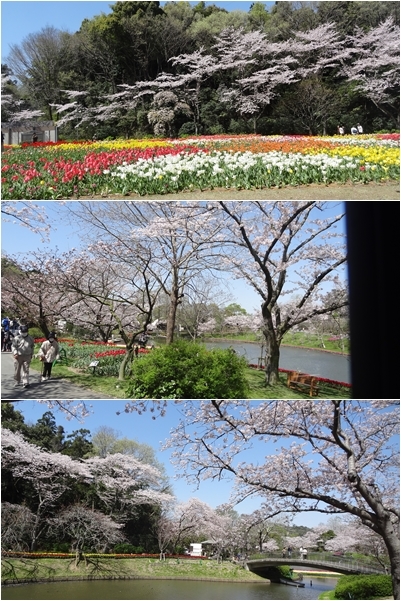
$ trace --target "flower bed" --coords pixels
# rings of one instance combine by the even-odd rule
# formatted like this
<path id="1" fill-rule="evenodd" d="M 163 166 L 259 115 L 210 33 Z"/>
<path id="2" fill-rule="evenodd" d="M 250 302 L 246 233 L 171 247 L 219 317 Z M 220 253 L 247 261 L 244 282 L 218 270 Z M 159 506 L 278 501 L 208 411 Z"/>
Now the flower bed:
<path id="1" fill-rule="evenodd" d="M 187 190 L 222 188 L 235 189 L 247 189 L 318 184 L 399 180 L 399 134 L 380 135 L 318 137 L 298 136 L 210 136 L 196 137 L 185 140 L 123 140 L 91 142 L 45 143 L 24 144 L 20 147 L 8 149 L 3 153 L 2 176 L 2 199 L 58 199 L 82 196 L 120 194 L 136 194 L 140 195 L 174 193 Z"/>
<path id="2" fill-rule="evenodd" d="M 116 377 L 118 376 L 122 358 L 126 353 L 126 348 L 120 348 L 116 349 L 114 343 L 98 341 L 77 341 L 67 338 L 59 338 L 58 342 L 67 344 L 67 362 L 69 366 L 87 372 L 91 371 L 90 363 L 94 360 L 98 361 L 96 368 L 96 375 Z M 139 354 L 146 354 L 150 352 L 150 349 L 144 348 L 138 348 L 136 352 Z M 36 338 L 34 343 L 41 344 L 47 338 Z M 105 347 L 115 347 L 108 350 L 104 350 Z"/>
<path id="3" fill-rule="evenodd" d="M 75 553 L 45 552 L 26 552 L 2 551 L 2 557 L 36 559 L 71 559 L 75 558 Z M 136 558 L 142 558 L 159 559 L 161 554 L 141 553 L 85 553 L 85 557 L 100 558 L 106 558 L 108 559 L 113 558 L 117 559 Z M 165 554 L 166 559 L 189 559 L 191 560 L 208 559 L 206 556 L 194 556 L 179 554 Z"/>

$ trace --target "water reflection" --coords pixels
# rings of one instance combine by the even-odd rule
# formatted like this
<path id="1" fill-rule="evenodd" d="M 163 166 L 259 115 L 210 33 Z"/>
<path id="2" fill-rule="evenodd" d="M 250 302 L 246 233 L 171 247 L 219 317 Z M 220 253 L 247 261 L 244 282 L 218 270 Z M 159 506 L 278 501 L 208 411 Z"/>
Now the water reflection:
<path id="1" fill-rule="evenodd" d="M 288 347 L 282 346 L 280 353 L 280 368 L 301 371 L 309 374 L 347 383 L 351 383 L 350 370 L 350 357 L 344 355 L 302 348 Z M 220 342 L 206 343 L 207 348 L 234 348 L 237 353 L 245 357 L 249 363 L 257 363 L 261 355 L 260 345 L 245 342 L 219 341 Z"/>
<path id="2" fill-rule="evenodd" d="M 269 583 L 269 581 L 257 583 L 223 582 L 190 581 L 170 580 L 125 580 L 103 581 L 59 582 L 44 584 L 35 584 L 6 587 L 2 587 L 2 599 L 7 600 L 23 599 L 36 600 L 64 600 L 69 599 L 92 600 L 160 600 L 180 599 L 207 600 L 305 600 L 317 599 L 322 592 L 334 589 L 337 581 L 335 578 L 314 578 L 312 588 L 307 578 L 305 588 L 299 588 Z"/>

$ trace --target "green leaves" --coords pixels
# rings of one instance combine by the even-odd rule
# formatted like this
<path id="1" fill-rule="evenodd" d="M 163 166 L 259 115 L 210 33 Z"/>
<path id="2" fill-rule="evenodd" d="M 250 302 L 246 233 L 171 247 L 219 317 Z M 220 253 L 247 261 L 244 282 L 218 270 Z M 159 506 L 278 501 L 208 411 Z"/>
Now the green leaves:
<path id="1" fill-rule="evenodd" d="M 210 397 L 233 398 L 240 398 L 245 397 L 248 391 L 248 385 L 246 379 L 246 360 L 227 349 L 209 351 L 200 345 L 183 341 L 179 341 L 170 345 L 153 350 L 151 354 L 139 358 L 134 362 L 132 370 L 133 376 L 126 392 L 129 398 L 206 398 Z"/>

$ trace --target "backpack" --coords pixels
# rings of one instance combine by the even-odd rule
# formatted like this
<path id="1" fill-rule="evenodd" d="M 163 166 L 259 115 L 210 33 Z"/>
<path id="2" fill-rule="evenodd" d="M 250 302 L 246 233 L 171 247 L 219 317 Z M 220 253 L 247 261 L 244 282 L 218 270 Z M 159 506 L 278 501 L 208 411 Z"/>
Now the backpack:
<path id="1" fill-rule="evenodd" d="M 10 323 L 8 319 L 6 318 L 5 317 L 2 321 L 2 325 L 4 329 L 4 331 L 8 331 L 9 329 Z"/>

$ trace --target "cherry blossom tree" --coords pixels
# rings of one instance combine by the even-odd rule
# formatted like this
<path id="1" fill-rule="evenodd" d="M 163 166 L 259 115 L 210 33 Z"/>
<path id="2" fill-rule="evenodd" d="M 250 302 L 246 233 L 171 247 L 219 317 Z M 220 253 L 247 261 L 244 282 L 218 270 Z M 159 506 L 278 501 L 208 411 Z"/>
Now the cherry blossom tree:
<path id="1" fill-rule="evenodd" d="M 34 120 L 38 117 L 43 116 L 43 112 L 40 110 L 29 109 L 24 107 L 25 102 L 17 97 L 14 93 L 13 85 L 14 83 L 8 73 L 7 74 L 1 73 L 1 104 L 2 108 L 6 114 L 7 124 L 10 126 L 18 124 L 19 125 L 24 124 L 24 122 L 28 122 L 28 126 L 31 126 L 35 123 L 29 123 L 29 121 Z"/>
<path id="2" fill-rule="evenodd" d="M 223 326 L 230 330 L 234 330 L 240 333 L 245 331 L 249 331 L 256 332 L 261 331 L 263 325 L 260 313 L 254 313 L 252 314 L 243 314 L 231 315 L 224 317 L 223 322 Z"/>
<path id="3" fill-rule="evenodd" d="M 184 97 L 184 101 L 190 108 L 194 117 L 195 135 L 199 133 L 200 124 L 201 94 L 202 84 L 211 77 L 218 69 L 218 63 L 216 58 L 206 53 L 204 47 L 189 54 L 182 54 L 170 59 L 171 64 L 174 66 L 179 74 L 172 78 L 158 78 L 153 82 L 157 85 L 175 89 L 180 88 Z"/>
<path id="4" fill-rule="evenodd" d="M 257 121 L 265 109 L 277 95 L 277 88 L 281 85 L 288 85 L 296 81 L 296 74 L 291 70 L 284 59 L 279 63 L 254 73 L 245 78 L 239 79 L 237 88 L 228 88 L 224 86 L 220 88 L 220 99 L 238 112 L 243 117 L 252 119 L 253 123 L 253 132 L 257 134 Z"/>
<path id="5" fill-rule="evenodd" d="M 164 493 L 158 490 L 159 480 L 162 476 L 157 468 L 142 462 L 132 456 L 119 453 L 113 453 L 103 458 L 99 457 L 93 457 L 85 460 L 85 466 L 90 472 L 92 485 L 96 491 L 96 495 L 108 510 L 109 515 L 113 515 L 116 511 L 120 517 L 126 515 L 134 506 L 145 504 L 158 505 L 171 502 L 172 498 L 168 493 Z"/>
<path id="6" fill-rule="evenodd" d="M 219 266 L 217 260 L 224 236 L 222 219 L 216 206 L 203 203 L 171 202 L 124 201 L 99 203 L 79 202 L 71 203 L 67 205 L 72 214 L 79 217 L 83 228 L 92 236 L 98 237 L 101 232 L 104 255 L 110 262 L 111 256 L 120 269 L 124 265 L 129 265 L 134 261 L 148 278 L 157 283 L 159 287 L 169 298 L 166 339 L 167 343 L 173 342 L 177 309 L 190 282 L 201 274 L 214 272 Z M 133 254 L 133 248 L 138 249 Z"/>
<path id="7" fill-rule="evenodd" d="M 325 217 L 326 204 L 313 202 L 220 202 L 221 209 L 230 219 L 234 251 L 226 257 L 225 262 L 232 267 L 235 276 L 245 279 L 260 295 L 262 302 L 261 308 L 263 323 L 262 328 L 265 344 L 265 358 L 266 384 L 277 383 L 281 340 L 286 332 L 316 315 L 324 314 L 346 305 L 348 299 L 333 297 L 329 304 L 323 303 L 322 283 L 338 287 L 340 270 L 346 259 L 340 235 L 336 233 L 336 227 L 345 215 L 341 213 L 332 217 Z M 290 311 L 284 312 L 283 299 L 296 296 Z"/>
<path id="8" fill-rule="evenodd" d="M 30 541 L 30 549 L 35 551 L 40 534 L 47 528 L 46 516 L 57 503 L 62 495 L 68 489 L 70 481 L 80 479 L 88 481 L 91 475 L 89 470 L 83 463 L 75 461 L 68 456 L 57 453 L 51 453 L 41 450 L 35 445 L 29 443 L 17 432 L 12 432 L 6 429 L 1 429 L 2 461 L 3 469 L 9 470 L 15 479 L 21 479 L 28 482 L 32 488 L 33 503 L 35 518 L 30 527 L 31 536 Z"/>
<path id="9" fill-rule="evenodd" d="M 93 549 L 97 552 L 104 553 L 114 545 L 125 540 L 121 532 L 122 524 L 117 523 L 109 516 L 80 504 L 76 504 L 68 507 L 49 520 L 50 530 L 54 535 L 61 535 L 65 541 L 66 537 L 71 543 L 72 552 L 75 552 L 75 565 L 76 567 L 83 558 L 87 564 L 87 559 L 84 555 L 85 548 Z"/>
<path id="10" fill-rule="evenodd" d="M 34 550 L 42 533 L 47 530 L 54 510 L 65 492 L 69 490 L 73 481 L 79 480 L 89 487 L 92 500 L 107 510 L 108 516 L 117 515 L 120 520 L 128 518 L 135 507 L 141 505 L 159 506 L 163 503 L 171 503 L 172 496 L 160 490 L 159 483 L 164 478 L 158 469 L 139 460 L 132 456 L 119 453 L 79 461 L 59 453 L 49 453 L 26 441 L 21 434 L 2 428 L 1 436 L 3 469 L 9 471 L 15 481 L 20 479 L 32 487 L 32 516 L 27 516 L 30 538 L 30 548 Z M 89 521 L 89 525 L 100 521 L 96 514 L 93 519 Z M 77 553 L 82 549 L 78 544 Z"/>
<path id="11" fill-rule="evenodd" d="M 169 515 L 170 512 L 163 508 L 156 520 L 155 520 L 153 529 L 157 539 L 160 553 L 160 560 L 164 560 L 168 548 L 171 542 L 174 537 L 174 526 L 172 520 Z"/>
<path id="12" fill-rule="evenodd" d="M 190 281 L 186 287 L 186 292 L 178 311 L 177 318 L 180 328 L 184 329 L 194 341 L 200 334 L 216 329 L 217 325 L 216 319 L 212 315 L 216 314 L 219 309 L 229 299 L 229 293 L 216 286 L 216 279 L 213 277 L 208 277 L 200 276 Z M 209 326 L 205 327 L 210 320 L 214 323 L 212 330 L 209 329 Z"/>
<path id="13" fill-rule="evenodd" d="M 165 549 L 169 544 L 173 552 L 182 545 L 188 545 L 195 540 L 202 538 L 209 538 L 213 540 L 213 550 L 218 560 L 221 559 L 223 549 L 229 547 L 232 541 L 231 530 L 232 532 L 232 523 L 230 517 L 224 511 L 220 511 L 219 508 L 214 509 L 206 503 L 196 498 L 192 498 L 185 502 L 176 504 L 170 512 L 164 514 L 166 519 L 161 524 L 165 541 Z"/>
<path id="14" fill-rule="evenodd" d="M 32 537 L 32 531 L 35 527 L 36 518 L 34 514 L 28 507 L 6 502 L 1 504 L 1 541 L 2 549 L 11 549 L 17 551 L 25 551 L 29 550 Z"/>
<path id="15" fill-rule="evenodd" d="M 175 548 L 186 539 L 198 537 L 200 535 L 209 535 L 215 530 L 218 525 L 218 520 L 215 511 L 206 503 L 196 498 L 191 498 L 186 502 L 177 504 L 174 509 L 172 519 L 174 536 L 172 539 L 172 547 Z"/>
<path id="16" fill-rule="evenodd" d="M 92 406 L 83 401 L 69 400 L 61 400 L 35 399 L 36 402 L 46 405 L 50 410 L 59 410 L 64 414 L 67 420 L 76 419 L 82 423 L 86 417 L 90 415 Z M 13 400 L 13 403 L 22 402 L 22 403 L 26 401 L 20 399 L 18 400 Z"/>
<path id="17" fill-rule="evenodd" d="M 151 256 L 143 245 L 131 244 L 129 254 L 126 245 L 114 243 L 112 248 L 105 242 L 98 242 L 85 251 L 79 253 L 72 251 L 53 258 L 52 267 L 56 289 L 70 300 L 70 304 L 61 312 L 64 317 L 87 325 L 91 324 L 106 336 L 116 327 L 126 347 L 126 353 L 120 366 L 119 379 L 124 379 L 125 373 L 133 358 L 138 336 L 146 330 L 151 321 L 153 308 L 160 290 L 160 285 L 150 269 Z M 121 259 L 121 252 L 125 253 L 125 261 Z"/>
<path id="18" fill-rule="evenodd" d="M 389 554 L 395 599 L 399 596 L 400 561 L 399 556 L 399 452 L 397 446 L 399 431 L 399 402 L 382 400 L 360 401 L 350 400 L 294 401 L 248 401 L 207 400 L 203 401 L 175 401 L 180 407 L 181 419 L 164 447 L 173 449 L 173 459 L 178 474 L 195 483 L 205 479 L 220 479 L 226 475 L 234 478 L 236 483 L 232 498 L 233 505 L 253 495 L 265 497 L 261 507 L 266 516 L 314 511 L 326 514 L 351 516 L 381 538 Z M 127 404 L 126 411 L 144 410 L 149 402 L 135 401 Z M 253 452 L 258 455 L 258 461 L 253 461 L 245 453 L 257 443 Z M 162 412 L 166 411 L 166 403 L 154 401 L 154 408 Z M 272 445 L 264 458 L 262 444 Z"/>
<path id="19" fill-rule="evenodd" d="M 28 323 L 33 324 L 41 329 L 45 336 L 49 335 L 49 331 L 57 329 L 56 324 L 66 308 L 71 306 L 71 299 L 66 296 L 65 291 L 56 289 L 53 271 L 53 251 L 48 250 L 42 251 L 35 251 L 21 257 L 6 256 L 6 265 L 2 272 L 2 305 L 8 311 Z"/>
<path id="20" fill-rule="evenodd" d="M 138 319 L 140 313 L 136 305 L 140 300 L 136 289 L 128 285 L 132 274 L 127 275 L 127 271 L 120 271 L 105 258 L 96 256 L 96 246 L 91 253 L 68 254 L 61 257 L 55 266 L 57 270 L 56 278 L 58 290 L 66 292 L 71 303 L 62 312 L 62 317 L 76 326 L 82 326 L 92 331 L 96 337 L 100 336 L 103 341 L 107 342 L 112 336 L 113 330 L 117 329 L 125 331 L 141 329 L 141 325 Z M 63 268 L 70 263 L 69 268 Z"/>
<path id="21" fill-rule="evenodd" d="M 45 210 L 45 206 L 40 206 L 32 202 L 25 202 L 21 201 L 17 202 L 7 201 L 2 201 L 1 206 L 2 220 L 5 222 L 10 222 L 15 223 L 27 228 L 34 233 L 38 234 L 42 237 L 42 241 L 48 241 L 48 237 L 50 230 L 50 225 Z"/>
<path id="22" fill-rule="evenodd" d="M 236 531 L 236 537 L 235 539 L 236 547 L 246 554 L 251 552 L 256 549 L 260 552 L 268 550 L 271 552 L 279 548 L 275 539 L 270 537 L 274 528 L 274 523 L 260 510 L 256 510 L 250 514 L 241 514 L 235 522 L 234 527 Z"/>
<path id="23" fill-rule="evenodd" d="M 399 123 L 399 111 L 394 112 L 395 97 L 393 91 L 399 89 L 400 76 L 399 63 L 400 41 L 400 29 L 394 22 L 392 18 L 388 18 L 376 27 L 366 32 L 357 27 L 355 34 L 347 40 L 350 50 L 351 60 L 347 61 L 347 56 L 342 61 L 343 66 L 341 72 L 348 80 L 356 83 L 356 88 L 378 108 L 393 119 L 395 123 Z"/>
<path id="24" fill-rule="evenodd" d="M 234 83 L 227 86 L 224 82 L 219 89 L 220 100 L 236 111 L 244 118 L 252 118 L 254 131 L 256 134 L 257 120 L 276 95 L 278 87 L 283 84 L 288 85 L 297 80 L 297 75 L 293 68 L 297 61 L 292 55 L 288 53 L 289 48 L 288 43 L 271 43 L 266 40 L 266 35 L 260 31 L 245 31 L 241 28 L 235 29 L 231 27 L 223 31 L 217 38 L 213 49 L 217 57 L 220 71 L 225 74 L 230 72 L 230 78 Z"/>
<path id="25" fill-rule="evenodd" d="M 308 531 L 303 542 L 303 546 L 321 547 L 323 544 L 323 551 L 338 552 L 357 552 L 362 553 L 377 561 L 382 568 L 388 569 L 389 561 L 388 553 L 382 537 L 363 523 L 352 516 L 342 519 L 338 516 L 328 520 L 327 525 L 322 524 Z"/>

